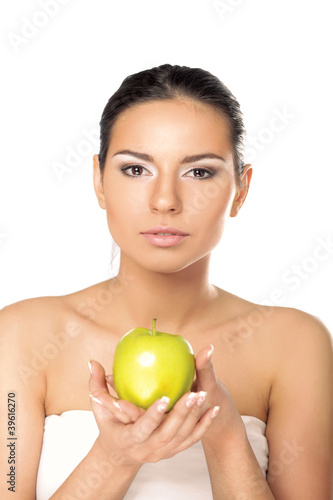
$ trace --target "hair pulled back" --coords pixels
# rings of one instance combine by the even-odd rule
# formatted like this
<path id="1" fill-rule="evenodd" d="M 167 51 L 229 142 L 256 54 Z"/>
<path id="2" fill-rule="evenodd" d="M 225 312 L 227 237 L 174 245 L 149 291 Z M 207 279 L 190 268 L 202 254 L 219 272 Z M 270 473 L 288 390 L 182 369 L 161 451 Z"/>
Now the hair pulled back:
<path id="1" fill-rule="evenodd" d="M 101 175 L 103 176 L 105 164 L 113 127 L 118 116 L 124 111 L 134 105 L 155 100 L 164 100 L 188 98 L 211 106 L 221 113 L 227 120 L 230 132 L 230 139 L 233 147 L 234 165 L 236 174 L 240 177 L 243 171 L 244 163 L 243 155 L 244 151 L 245 129 L 239 103 L 227 87 L 215 76 L 203 69 L 169 64 L 164 64 L 159 66 L 130 75 L 126 77 L 119 88 L 109 99 L 104 109 L 100 123 L 100 147 L 99 158 Z"/>

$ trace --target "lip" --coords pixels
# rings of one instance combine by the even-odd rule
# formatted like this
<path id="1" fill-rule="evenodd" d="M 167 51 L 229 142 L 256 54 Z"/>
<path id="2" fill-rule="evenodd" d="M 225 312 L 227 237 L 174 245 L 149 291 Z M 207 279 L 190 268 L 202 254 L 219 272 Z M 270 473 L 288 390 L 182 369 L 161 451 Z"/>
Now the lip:
<path id="1" fill-rule="evenodd" d="M 177 228 L 169 226 L 158 226 L 145 231 L 140 233 L 148 242 L 156 246 L 163 247 L 170 247 L 176 245 L 180 243 L 190 235 L 187 234 Z M 171 233 L 165 235 L 156 233 Z"/>

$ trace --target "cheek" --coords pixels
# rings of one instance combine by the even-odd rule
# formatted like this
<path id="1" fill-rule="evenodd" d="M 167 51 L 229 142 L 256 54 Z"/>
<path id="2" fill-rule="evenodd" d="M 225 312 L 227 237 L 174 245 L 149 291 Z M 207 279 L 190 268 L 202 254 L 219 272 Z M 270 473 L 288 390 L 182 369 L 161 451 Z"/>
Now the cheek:
<path id="1" fill-rule="evenodd" d="M 126 230 L 131 231 L 136 228 L 137 224 L 138 215 L 142 215 L 145 205 L 143 200 L 143 196 L 139 196 L 138 189 L 134 190 L 125 190 L 120 187 L 108 191 L 107 195 L 105 197 L 106 216 L 110 232 L 115 241 L 120 240 L 126 235 Z"/>
<path id="2" fill-rule="evenodd" d="M 190 193 L 188 193 L 186 205 L 184 203 L 184 211 L 188 220 L 192 222 L 196 221 L 200 225 L 207 227 L 215 228 L 222 227 L 225 221 L 229 218 L 235 192 L 233 184 L 226 179 L 220 179 L 217 181 L 204 183 L 204 181 L 198 181 L 203 183 Z"/>

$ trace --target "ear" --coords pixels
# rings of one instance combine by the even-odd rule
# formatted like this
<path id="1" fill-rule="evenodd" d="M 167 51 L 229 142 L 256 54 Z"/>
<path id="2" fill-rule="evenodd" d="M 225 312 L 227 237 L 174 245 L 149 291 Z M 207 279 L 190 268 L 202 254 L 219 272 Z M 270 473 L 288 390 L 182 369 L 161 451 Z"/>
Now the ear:
<path id="1" fill-rule="evenodd" d="M 97 153 L 93 157 L 93 174 L 94 188 L 96 196 L 97 196 L 98 202 L 101 208 L 105 209 L 105 203 L 104 190 L 102 181 L 102 177 L 100 171 L 99 157 Z"/>
<path id="2" fill-rule="evenodd" d="M 253 172 L 251 164 L 244 165 L 243 171 L 238 187 L 237 187 L 235 196 L 231 210 L 230 215 L 231 217 L 235 217 L 238 213 L 245 200 L 247 196 Z"/>

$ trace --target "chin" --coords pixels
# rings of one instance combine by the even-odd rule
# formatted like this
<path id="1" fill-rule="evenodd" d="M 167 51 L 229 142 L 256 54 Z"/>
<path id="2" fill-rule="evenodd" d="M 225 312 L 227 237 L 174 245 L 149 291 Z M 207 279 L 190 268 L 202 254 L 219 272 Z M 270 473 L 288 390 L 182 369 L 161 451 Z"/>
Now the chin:
<path id="1" fill-rule="evenodd" d="M 161 262 L 155 264 L 149 263 L 151 264 L 147 265 L 146 269 L 151 271 L 152 272 L 170 274 L 179 272 L 187 268 L 189 266 L 187 265 L 183 265 L 177 264 L 179 265 L 174 265 L 169 262 Z"/>
<path id="2" fill-rule="evenodd" d="M 186 260 L 178 258 L 171 259 L 169 255 L 162 259 L 150 260 L 147 264 L 146 269 L 152 271 L 152 272 L 169 274 L 181 272 L 186 270 L 190 271 L 193 267 L 197 265 L 201 265 L 209 258 L 209 254 L 205 256 L 192 259 L 187 258 Z"/>

